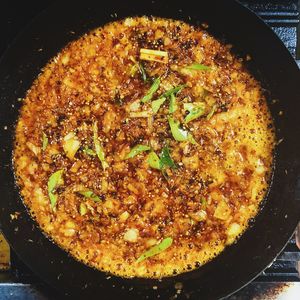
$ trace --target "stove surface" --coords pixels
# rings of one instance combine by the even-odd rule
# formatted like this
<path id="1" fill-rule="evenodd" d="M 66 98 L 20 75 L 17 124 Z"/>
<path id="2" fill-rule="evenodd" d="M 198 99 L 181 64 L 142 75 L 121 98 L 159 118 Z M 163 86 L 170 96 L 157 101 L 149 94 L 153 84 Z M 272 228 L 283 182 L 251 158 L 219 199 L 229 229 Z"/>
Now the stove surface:
<path id="1" fill-rule="evenodd" d="M 273 263 L 252 282 L 236 293 L 226 298 L 226 300 L 245 300 L 249 299 L 264 300 L 300 300 L 300 251 L 298 247 L 300 246 L 300 238 L 297 245 L 296 237 L 293 237 L 282 252 Z M 18 258 L 14 252 L 9 250 L 9 246 L 0 234 L 0 299 L 23 299 L 28 300 L 39 299 L 57 299 L 57 295 L 29 270 Z M 257 13 L 276 33 L 284 43 L 294 57 L 300 59 L 300 43 L 300 39 L 296 35 L 300 33 L 299 18 L 300 2 L 297 0 L 242 0 L 241 3 Z M 0 33 L 1 37 L 0 50 L 0 56 L 15 37 L 30 20 L 40 12 L 51 4 L 54 0 L 34 1 L 22 1 L 10 0 L 5 7 L 2 6 L 0 13 Z M 300 68 L 300 60 L 297 61 Z"/>

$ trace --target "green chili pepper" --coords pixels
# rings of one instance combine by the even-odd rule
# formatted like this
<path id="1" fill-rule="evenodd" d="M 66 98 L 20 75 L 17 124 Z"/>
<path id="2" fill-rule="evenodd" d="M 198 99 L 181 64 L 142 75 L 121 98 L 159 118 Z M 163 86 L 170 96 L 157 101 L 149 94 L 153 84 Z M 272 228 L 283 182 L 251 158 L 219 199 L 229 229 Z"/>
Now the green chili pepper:
<path id="1" fill-rule="evenodd" d="M 193 144 L 197 144 L 193 137 L 188 131 L 181 128 L 179 122 L 174 120 L 172 117 L 169 117 L 168 120 L 171 130 L 173 136 L 176 141 L 181 141 L 179 142 L 185 141 L 189 141 Z"/>
<path id="2" fill-rule="evenodd" d="M 217 106 L 218 105 L 213 105 L 212 109 L 211 110 L 207 116 L 206 117 L 208 121 L 211 117 L 212 117 L 216 110 Z"/>
<path id="3" fill-rule="evenodd" d="M 177 110 L 178 106 L 176 100 L 176 98 L 173 92 L 170 96 L 169 112 L 169 113 L 173 113 Z"/>
<path id="4" fill-rule="evenodd" d="M 206 66 L 206 65 L 195 63 L 194 64 L 184 67 L 186 69 L 201 71 L 206 71 L 211 70 L 211 67 Z"/>
<path id="5" fill-rule="evenodd" d="M 154 93 L 159 89 L 160 83 L 160 78 L 158 78 L 160 77 L 156 78 L 153 82 L 152 86 L 150 88 L 147 93 L 141 100 L 142 103 L 145 103 L 149 101 L 153 98 Z"/>
<path id="6" fill-rule="evenodd" d="M 43 131 L 42 136 L 42 151 L 45 151 L 48 145 L 48 137 L 47 136 Z"/>
<path id="7" fill-rule="evenodd" d="M 171 94 L 177 95 L 176 94 L 178 93 L 184 88 L 186 87 L 186 84 L 182 84 L 184 85 L 180 85 L 176 87 L 170 89 L 162 94 L 161 97 L 167 97 L 171 96 Z"/>
<path id="8" fill-rule="evenodd" d="M 105 154 L 100 142 L 98 138 L 98 130 L 97 121 L 95 121 L 93 125 L 93 139 L 94 143 L 95 151 L 101 163 L 104 170 L 109 166 L 105 159 Z"/>
<path id="9" fill-rule="evenodd" d="M 172 245 L 173 241 L 174 240 L 170 237 L 166 237 L 168 238 L 163 239 L 160 243 L 152 247 L 141 255 L 137 260 L 136 262 L 139 263 L 145 260 L 146 259 L 159 254 L 164 251 Z"/>
<path id="10" fill-rule="evenodd" d="M 152 106 L 152 110 L 154 114 L 157 113 L 163 103 L 164 103 L 166 99 L 167 98 L 163 97 L 161 98 L 160 98 L 156 100 L 152 101 L 151 106 Z"/>
<path id="11" fill-rule="evenodd" d="M 96 156 L 97 155 L 95 151 L 91 149 L 86 146 L 87 147 L 84 147 L 83 151 L 82 149 L 83 153 L 85 153 L 87 155 L 92 156 Z"/>
<path id="12" fill-rule="evenodd" d="M 169 148 L 167 147 L 169 146 L 164 146 L 161 153 L 160 158 L 160 160 L 162 168 L 167 167 L 175 168 L 177 167 L 175 163 L 171 157 Z"/>
<path id="13" fill-rule="evenodd" d="M 51 207 L 54 208 L 56 204 L 58 196 L 57 195 L 55 192 L 56 188 L 64 183 L 63 176 L 62 178 L 64 170 L 58 170 L 49 177 L 48 184 L 48 194 L 50 199 Z"/>
<path id="14" fill-rule="evenodd" d="M 87 208 L 85 204 L 84 203 L 80 203 L 79 211 L 81 216 L 85 215 L 87 212 Z"/>
<path id="15" fill-rule="evenodd" d="M 185 123 L 187 123 L 201 116 L 205 113 L 205 103 L 203 102 L 199 102 L 197 103 L 184 103 L 184 109 L 188 111 L 189 111 L 189 113 L 185 118 Z"/>
<path id="16" fill-rule="evenodd" d="M 187 131 L 180 128 L 180 124 L 177 120 L 176 122 L 172 117 L 169 117 L 168 120 L 171 130 L 173 136 L 176 141 L 186 141 L 188 138 L 188 133 Z"/>
<path id="17" fill-rule="evenodd" d="M 76 192 L 83 196 L 92 200 L 96 202 L 101 201 L 101 200 L 93 191 L 89 190 L 82 190 L 84 191 L 80 191 Z"/>
<path id="18" fill-rule="evenodd" d="M 142 78 L 145 83 L 147 80 L 147 75 L 142 63 L 140 61 L 138 64 L 138 68 Z"/>
<path id="19" fill-rule="evenodd" d="M 153 151 L 148 154 L 148 156 L 147 161 L 150 166 L 151 167 L 155 169 L 161 170 L 161 163 L 160 159 L 157 154 Z"/>
<path id="20" fill-rule="evenodd" d="M 125 159 L 133 158 L 134 157 L 140 153 L 146 151 L 150 150 L 151 148 L 149 146 L 145 145 L 137 144 L 139 145 L 134 146 L 130 151 L 125 157 Z"/>

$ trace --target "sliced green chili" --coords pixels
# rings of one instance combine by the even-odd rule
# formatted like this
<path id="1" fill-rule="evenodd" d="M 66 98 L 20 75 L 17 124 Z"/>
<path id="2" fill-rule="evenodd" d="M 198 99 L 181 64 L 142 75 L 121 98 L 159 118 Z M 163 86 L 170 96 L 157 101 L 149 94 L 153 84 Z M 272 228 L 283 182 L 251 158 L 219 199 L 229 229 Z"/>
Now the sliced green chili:
<path id="1" fill-rule="evenodd" d="M 168 238 L 163 239 L 160 243 L 152 247 L 141 255 L 137 260 L 136 262 L 139 263 L 145 260 L 146 259 L 159 254 L 164 251 L 172 245 L 173 241 L 174 240 L 170 237 L 166 237 Z"/>
<path id="2" fill-rule="evenodd" d="M 95 121 L 93 125 L 93 139 L 94 143 L 95 151 L 101 163 L 104 170 L 109 166 L 105 159 L 105 154 L 100 142 L 98 138 L 98 128 L 97 121 Z"/>
<path id="3" fill-rule="evenodd" d="M 175 121 L 172 117 L 169 117 L 168 120 L 171 130 L 173 136 L 176 141 L 186 141 L 188 138 L 188 133 L 187 131 L 180 128 L 180 124 L 179 121 Z"/>
<path id="4" fill-rule="evenodd" d="M 54 208 L 56 204 L 58 196 L 57 195 L 55 192 L 56 188 L 63 184 L 64 182 L 63 178 L 63 174 L 64 170 L 59 170 L 55 172 L 49 177 L 48 184 L 48 194 L 50 199 L 51 207 Z"/>
<path id="5" fill-rule="evenodd" d="M 134 157 L 140 153 L 146 151 L 150 150 L 151 148 L 149 146 L 145 145 L 137 144 L 139 145 L 134 146 L 130 151 L 125 157 L 125 159 L 133 158 Z"/>
<path id="6" fill-rule="evenodd" d="M 157 113 L 161 106 L 166 100 L 166 98 L 164 97 L 162 97 L 158 99 L 151 102 L 152 110 L 154 114 Z"/>
<path id="7" fill-rule="evenodd" d="M 143 81 L 146 82 L 147 80 L 147 75 L 142 63 L 140 61 L 138 64 L 138 68 L 141 75 Z"/>
<path id="8" fill-rule="evenodd" d="M 193 137 L 188 131 L 181 128 L 180 125 L 179 121 L 175 121 L 172 117 L 169 117 L 168 120 L 170 126 L 171 132 L 175 140 L 178 141 L 182 142 L 183 141 L 189 141 L 193 144 L 196 144 L 196 142 Z"/>
<path id="9" fill-rule="evenodd" d="M 129 75 L 132 77 L 134 77 L 139 69 L 138 65 L 136 62 L 130 69 Z"/>
<path id="10" fill-rule="evenodd" d="M 196 103 L 184 103 L 184 110 L 189 111 L 189 113 L 185 118 L 185 123 L 187 123 L 201 116 L 205 113 L 205 103 L 203 102 L 200 102 Z"/>
<path id="11" fill-rule="evenodd" d="M 47 136 L 43 131 L 42 136 L 42 151 L 45 151 L 48 145 L 48 137 Z"/>
<path id="12" fill-rule="evenodd" d="M 89 190 L 82 190 L 84 191 L 80 191 L 76 192 L 78 193 L 86 198 L 88 198 L 96 202 L 101 201 L 101 200 L 93 191 Z"/>
<path id="13" fill-rule="evenodd" d="M 177 110 L 178 106 L 177 104 L 176 97 L 173 92 L 172 94 L 171 92 L 170 97 L 169 112 L 169 113 L 173 113 Z"/>
<path id="14" fill-rule="evenodd" d="M 160 159 L 157 154 L 153 151 L 148 154 L 148 156 L 147 161 L 150 166 L 151 167 L 155 169 L 161 170 L 161 168 L 162 168 Z"/>
<path id="15" fill-rule="evenodd" d="M 170 154 L 170 150 L 168 146 L 164 146 L 161 153 L 160 158 L 160 160 L 162 168 L 167 167 L 175 168 L 177 167 Z"/>
<path id="16" fill-rule="evenodd" d="M 217 106 L 218 105 L 213 105 L 212 109 L 211 110 L 207 116 L 206 115 L 207 120 L 210 120 L 214 113 L 215 113 Z"/>
<path id="17" fill-rule="evenodd" d="M 201 64 L 195 63 L 194 64 L 184 67 L 186 69 L 201 71 L 206 71 L 211 70 L 211 67 Z"/>
<path id="18" fill-rule="evenodd" d="M 154 93 L 159 89 L 160 83 L 160 78 L 158 78 L 160 77 L 156 78 L 153 82 L 152 86 L 150 88 L 147 93 L 141 100 L 142 103 L 145 103 L 149 101 L 153 98 Z"/>
<path id="19" fill-rule="evenodd" d="M 80 204 L 79 211 L 81 216 L 85 215 L 87 212 L 87 208 L 85 204 L 81 202 Z"/>
<path id="20" fill-rule="evenodd" d="M 177 95 L 176 94 L 178 93 L 184 88 L 186 87 L 186 84 L 182 84 L 184 85 L 180 85 L 176 87 L 170 89 L 162 94 L 161 97 L 167 97 L 171 96 L 171 94 Z"/>
<path id="21" fill-rule="evenodd" d="M 92 156 L 96 156 L 97 155 L 95 151 L 90 148 L 89 148 L 86 146 L 85 146 L 82 151 L 87 155 Z"/>

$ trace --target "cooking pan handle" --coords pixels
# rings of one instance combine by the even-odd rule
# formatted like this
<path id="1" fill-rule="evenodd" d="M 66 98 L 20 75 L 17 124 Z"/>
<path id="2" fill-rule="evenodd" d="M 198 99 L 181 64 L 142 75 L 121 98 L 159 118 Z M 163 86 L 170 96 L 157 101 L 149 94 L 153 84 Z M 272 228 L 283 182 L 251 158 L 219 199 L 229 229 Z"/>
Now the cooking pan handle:
<path id="1" fill-rule="evenodd" d="M 299 249 L 300 249 L 300 222 L 299 222 L 297 227 L 296 230 L 296 244 Z M 297 264 L 298 274 L 300 278 L 300 261 L 298 261 Z"/>
<path id="2" fill-rule="evenodd" d="M 300 251 L 300 222 L 299 222 L 297 227 L 296 230 L 296 243 Z"/>

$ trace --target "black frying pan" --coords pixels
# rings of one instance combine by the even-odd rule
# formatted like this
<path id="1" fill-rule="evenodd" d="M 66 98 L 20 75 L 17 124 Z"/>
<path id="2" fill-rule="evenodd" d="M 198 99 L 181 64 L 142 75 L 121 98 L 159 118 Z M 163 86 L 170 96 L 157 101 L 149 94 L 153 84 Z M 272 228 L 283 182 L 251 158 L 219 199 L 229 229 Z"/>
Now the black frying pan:
<path id="1" fill-rule="evenodd" d="M 0 65 L 0 168 L 0 218 L 3 232 L 14 250 L 27 265 L 42 278 L 62 293 L 80 297 L 112 299 L 140 298 L 156 299 L 160 294 L 161 300 L 176 294 L 175 287 L 183 286 L 180 297 L 194 299 L 215 299 L 231 293 L 245 285 L 270 264 L 282 249 L 292 234 L 300 217 L 300 116 L 300 82 L 299 69 L 291 56 L 280 40 L 276 36 L 259 18 L 236 2 L 211 0 L 206 2 L 189 0 L 181 1 L 174 0 L 164 1 L 125 1 L 119 0 L 100 2 L 86 1 L 81 2 L 59 2 L 48 9 L 32 22 L 23 32 L 2 58 Z M 260 80 L 267 91 L 267 96 L 276 128 L 277 139 L 284 139 L 277 147 L 274 172 L 272 184 L 263 209 L 253 224 L 235 245 L 230 246 L 214 260 L 194 271 L 162 280 L 132 279 L 122 279 L 90 268 L 75 260 L 46 238 L 29 216 L 22 202 L 16 186 L 11 162 L 13 146 L 14 128 L 21 104 L 17 98 L 22 97 L 47 61 L 69 42 L 91 29 L 116 19 L 143 14 L 180 19 L 192 24 L 208 23 L 210 32 L 220 39 L 233 44 L 235 52 L 242 56 L 250 54 L 252 58 L 248 66 L 253 75 Z M 9 215 L 20 211 L 19 218 L 13 221 Z"/>

